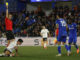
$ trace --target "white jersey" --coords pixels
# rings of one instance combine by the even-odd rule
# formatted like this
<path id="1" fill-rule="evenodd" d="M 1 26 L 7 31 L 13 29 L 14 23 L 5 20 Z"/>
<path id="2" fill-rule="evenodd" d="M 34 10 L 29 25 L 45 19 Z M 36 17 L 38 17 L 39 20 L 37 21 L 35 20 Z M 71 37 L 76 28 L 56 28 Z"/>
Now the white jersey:
<path id="1" fill-rule="evenodd" d="M 17 45 L 17 41 L 12 41 L 14 42 L 11 42 L 7 48 L 10 52 L 12 52 L 16 49 L 14 47 L 18 46 Z"/>
<path id="2" fill-rule="evenodd" d="M 42 29 L 41 32 L 41 34 L 43 38 L 47 38 L 48 37 L 48 33 L 49 33 L 48 29 Z"/>

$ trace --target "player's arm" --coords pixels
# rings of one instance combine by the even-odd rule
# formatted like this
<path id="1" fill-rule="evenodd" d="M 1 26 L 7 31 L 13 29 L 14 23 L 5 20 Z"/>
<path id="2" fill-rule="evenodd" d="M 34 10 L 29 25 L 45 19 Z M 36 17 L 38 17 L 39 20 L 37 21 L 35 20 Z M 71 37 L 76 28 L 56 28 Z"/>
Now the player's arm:
<path id="1" fill-rule="evenodd" d="M 68 30 L 68 25 L 66 25 L 66 29 L 68 32 L 69 28 Z"/>
<path id="2" fill-rule="evenodd" d="M 77 28 L 78 28 L 78 26 L 75 22 L 74 27 Z"/>
<path id="3" fill-rule="evenodd" d="M 51 37 L 51 35 L 48 29 L 47 31 L 48 33 L 48 37 Z"/>
<path id="4" fill-rule="evenodd" d="M 42 35 L 42 33 L 40 32 L 41 37 Z"/>
<path id="5" fill-rule="evenodd" d="M 6 18 L 8 18 L 8 5 L 6 5 Z"/>
<path id="6" fill-rule="evenodd" d="M 15 48 L 16 56 L 18 56 L 18 47 L 16 46 L 17 47 L 13 47 Z"/>
<path id="7" fill-rule="evenodd" d="M 55 35 L 56 39 L 58 34 L 59 29 L 59 25 L 57 23 L 56 26 Z"/>
<path id="8" fill-rule="evenodd" d="M 50 32 L 48 34 L 49 37 L 51 37 Z"/>
<path id="9" fill-rule="evenodd" d="M 42 31 L 41 29 L 40 35 L 42 36 Z"/>

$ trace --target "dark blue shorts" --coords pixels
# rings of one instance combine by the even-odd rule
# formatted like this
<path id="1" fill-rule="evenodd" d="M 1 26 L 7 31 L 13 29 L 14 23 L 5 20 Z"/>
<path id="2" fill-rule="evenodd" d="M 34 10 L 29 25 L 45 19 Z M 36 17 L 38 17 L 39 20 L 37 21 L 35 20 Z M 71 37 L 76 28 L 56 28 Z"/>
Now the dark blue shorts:
<path id="1" fill-rule="evenodd" d="M 66 36 L 58 36 L 58 42 L 62 42 L 66 43 Z"/>
<path id="2" fill-rule="evenodd" d="M 68 43 L 76 43 L 77 41 L 77 37 L 76 36 L 74 37 L 69 37 L 69 39 Z"/>

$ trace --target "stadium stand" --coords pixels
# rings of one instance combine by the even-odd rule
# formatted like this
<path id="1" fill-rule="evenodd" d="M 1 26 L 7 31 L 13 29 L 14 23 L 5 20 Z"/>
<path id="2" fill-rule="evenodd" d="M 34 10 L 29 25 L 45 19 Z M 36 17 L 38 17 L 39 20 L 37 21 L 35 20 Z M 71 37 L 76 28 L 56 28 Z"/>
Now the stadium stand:
<path id="1" fill-rule="evenodd" d="M 80 33 L 80 10 L 79 12 L 80 9 L 76 6 L 75 5 L 73 9 L 71 9 L 67 6 L 63 7 L 64 6 L 56 7 L 52 10 L 52 11 L 49 16 L 46 16 L 45 12 L 44 12 L 40 6 L 39 6 L 36 11 L 30 11 L 32 12 L 27 11 L 27 13 L 24 11 L 23 11 L 19 13 L 12 13 L 13 15 L 14 32 L 15 36 L 30 36 L 35 37 L 36 36 L 40 36 L 40 33 L 39 33 L 41 29 L 41 26 L 45 25 L 50 31 L 52 37 L 53 35 L 54 37 L 55 32 L 54 34 L 55 26 L 56 15 L 59 13 L 62 14 L 63 18 L 65 19 L 68 24 L 69 22 L 70 17 L 74 17 L 75 22 L 78 24 L 78 32 L 77 30 L 78 34 L 79 37 Z M 5 13 L 2 13 L 0 17 L 0 33 L 4 33 L 5 31 L 5 22 L 4 24 L 5 17 Z"/>
<path id="2" fill-rule="evenodd" d="M 79 37 L 80 35 L 80 3 L 78 6 L 74 6 L 72 10 L 69 6 L 65 6 L 61 5 L 63 6 L 57 6 L 57 5 L 52 9 L 52 13 L 51 11 L 48 16 L 47 16 L 45 11 L 44 11 L 42 7 L 43 5 L 42 6 L 38 6 L 36 10 L 30 11 L 32 12 L 28 11 L 26 13 L 26 10 L 22 8 L 24 8 L 25 7 L 20 8 L 24 10 L 23 11 L 20 11 L 20 9 L 18 13 L 16 10 L 18 10 L 18 8 L 14 6 L 16 5 L 16 4 L 15 5 L 11 5 L 9 6 L 14 7 L 9 10 L 13 9 L 12 10 L 16 12 L 11 12 L 13 15 L 13 20 L 12 18 L 13 22 L 13 29 L 14 27 L 13 31 L 16 37 L 17 36 L 24 36 L 35 37 L 40 36 L 40 34 L 41 26 L 45 25 L 50 31 L 51 36 L 55 36 L 55 26 L 56 16 L 58 13 L 62 14 L 63 18 L 65 19 L 68 24 L 69 24 L 69 21 L 71 17 L 73 17 L 75 21 L 78 25 L 78 28 L 77 33 Z M 5 32 L 5 22 L 4 24 L 5 16 L 6 15 L 5 12 L 1 13 L 0 14 L 0 36 L 6 35 L 4 34 Z M 22 6 L 26 5 L 22 3 L 22 4 L 20 3 L 22 2 L 18 2 L 18 3 L 22 5 L 19 6 L 24 5 Z M 0 9 L 0 12 L 4 10 Z M 15 2 L 17 3 L 17 2 L 16 0 Z M 13 1 L 15 0 L 11 0 Z"/>

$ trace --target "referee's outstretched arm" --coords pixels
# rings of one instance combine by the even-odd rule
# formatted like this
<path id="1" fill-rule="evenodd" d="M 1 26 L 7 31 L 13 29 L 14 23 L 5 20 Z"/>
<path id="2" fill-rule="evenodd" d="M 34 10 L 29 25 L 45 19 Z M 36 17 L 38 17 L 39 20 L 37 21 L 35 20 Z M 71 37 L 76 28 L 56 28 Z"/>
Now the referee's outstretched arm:
<path id="1" fill-rule="evenodd" d="M 8 5 L 6 5 L 6 18 L 8 18 Z"/>

